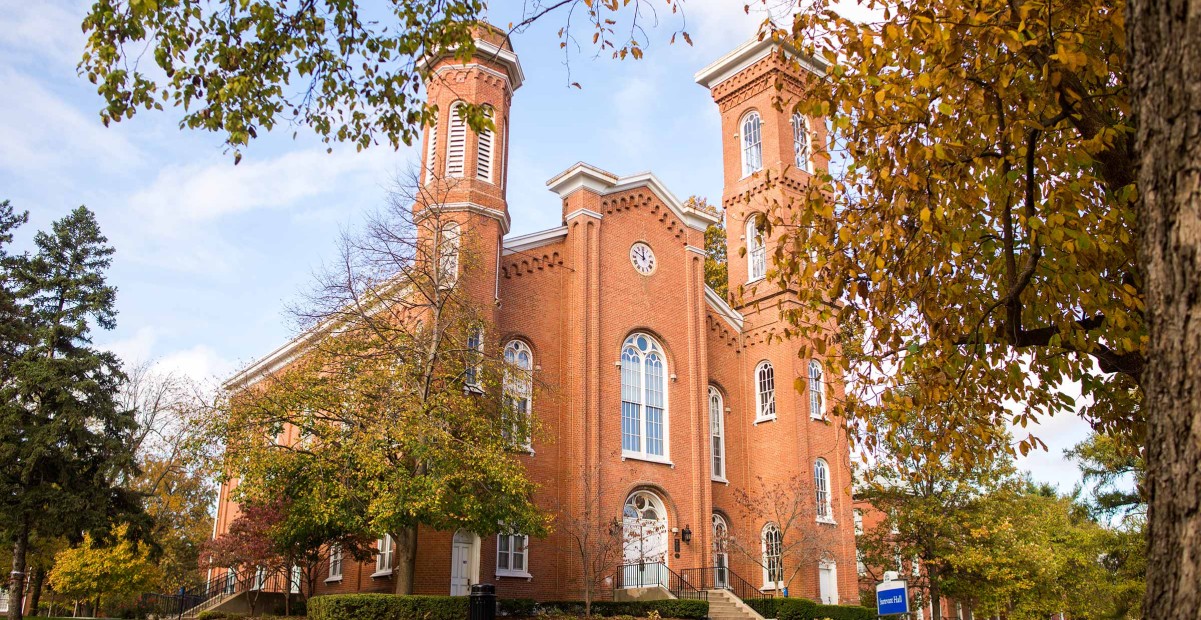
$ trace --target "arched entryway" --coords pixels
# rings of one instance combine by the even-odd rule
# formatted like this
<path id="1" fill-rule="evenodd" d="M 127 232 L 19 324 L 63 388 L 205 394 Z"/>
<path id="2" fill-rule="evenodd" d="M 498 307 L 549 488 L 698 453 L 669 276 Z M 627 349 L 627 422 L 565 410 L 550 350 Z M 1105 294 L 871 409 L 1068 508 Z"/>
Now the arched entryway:
<path id="1" fill-rule="evenodd" d="M 712 516 L 713 538 L 713 549 L 714 583 L 717 588 L 725 588 L 729 587 L 727 540 L 729 535 L 728 524 L 723 516 L 715 512 Z"/>
<path id="2" fill-rule="evenodd" d="M 623 509 L 623 558 L 626 566 L 623 572 L 623 587 L 633 587 L 668 586 L 667 573 L 668 531 L 667 514 L 663 500 L 650 491 L 638 490 L 628 496 Z"/>
<path id="3" fill-rule="evenodd" d="M 479 582 L 479 571 L 480 539 L 477 534 L 460 529 L 453 535 L 452 544 L 450 584 L 450 596 L 467 596 L 470 592 L 470 586 Z"/>

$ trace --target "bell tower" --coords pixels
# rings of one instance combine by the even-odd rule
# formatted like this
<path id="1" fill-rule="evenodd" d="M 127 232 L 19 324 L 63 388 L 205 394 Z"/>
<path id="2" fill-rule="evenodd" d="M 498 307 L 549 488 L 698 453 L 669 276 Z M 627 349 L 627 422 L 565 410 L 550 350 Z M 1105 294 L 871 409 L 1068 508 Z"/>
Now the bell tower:
<path id="1" fill-rule="evenodd" d="M 509 230 L 510 219 L 506 201 L 510 110 L 513 93 L 522 84 L 524 77 L 520 63 L 504 31 L 482 21 L 473 27 L 475 51 L 467 61 L 451 52 L 424 59 L 430 75 L 425 85 L 428 102 L 438 107 L 436 118 L 425 130 L 418 200 L 413 207 L 415 220 L 422 222 L 430 219 L 426 209 L 436 208 L 439 231 L 422 229 L 422 234 L 433 235 L 441 248 L 448 238 L 463 260 L 456 259 L 457 285 L 481 308 L 494 307 L 497 300 L 499 260 L 503 237 Z M 475 131 L 458 111 L 463 104 L 483 106 L 493 125 L 491 129 Z"/>
<path id="2" fill-rule="evenodd" d="M 771 39 L 749 41 L 697 73 L 696 82 L 709 89 L 721 115 L 724 181 L 722 204 L 726 216 L 729 284 L 734 306 L 745 315 L 758 312 L 757 303 L 780 293 L 776 286 L 764 285 L 778 233 L 761 234 L 757 221 L 777 209 L 790 209 L 814 175 L 827 169 L 829 159 L 825 149 L 826 130 L 824 120 L 793 111 L 812 78 L 823 75 L 827 65 Z"/>

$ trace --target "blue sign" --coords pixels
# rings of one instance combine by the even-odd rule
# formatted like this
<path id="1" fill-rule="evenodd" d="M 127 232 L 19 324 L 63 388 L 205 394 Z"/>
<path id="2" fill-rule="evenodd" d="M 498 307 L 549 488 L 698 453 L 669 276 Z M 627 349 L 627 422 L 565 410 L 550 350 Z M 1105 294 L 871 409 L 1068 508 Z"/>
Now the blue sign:
<path id="1" fill-rule="evenodd" d="M 877 599 L 878 615 L 902 614 L 909 613 L 909 600 L 907 592 L 907 581 L 891 581 L 882 583 L 877 586 Z"/>

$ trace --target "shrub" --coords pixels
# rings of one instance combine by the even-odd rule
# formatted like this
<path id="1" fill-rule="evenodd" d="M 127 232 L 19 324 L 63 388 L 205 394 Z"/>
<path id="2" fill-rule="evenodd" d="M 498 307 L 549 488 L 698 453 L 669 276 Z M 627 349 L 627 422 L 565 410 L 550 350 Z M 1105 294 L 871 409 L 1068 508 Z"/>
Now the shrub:
<path id="1" fill-rule="evenodd" d="M 818 620 L 822 619 L 837 620 L 873 620 L 877 619 L 876 610 L 860 606 L 846 605 L 822 605 L 806 599 L 787 598 L 789 599 L 779 599 L 776 604 L 778 620 Z"/>
<path id="2" fill-rule="evenodd" d="M 702 620 L 708 616 L 709 602 L 702 600 L 670 599 L 651 601 L 593 601 L 591 609 L 593 615 L 608 617 L 617 616 L 632 616 L 644 618 L 652 612 L 656 612 L 663 618 L 671 618 L 691 620 Z M 584 615 L 584 604 L 581 600 L 538 603 L 538 608 L 544 612 L 558 611 L 570 615 Z"/>
<path id="3" fill-rule="evenodd" d="M 233 612 L 229 612 L 214 610 L 201 611 L 197 616 L 197 620 L 234 620 L 244 618 L 245 614 Z"/>
<path id="4" fill-rule="evenodd" d="M 516 599 L 498 599 L 497 604 L 498 610 L 498 615 L 514 616 L 521 617 L 528 617 L 534 615 L 536 607 L 536 603 L 533 599 L 525 598 L 518 598 Z"/>
<path id="5" fill-rule="evenodd" d="M 312 620 L 462 620 L 468 616 L 468 598 L 464 597 L 378 594 L 341 594 L 317 596 L 308 601 L 308 617 Z"/>

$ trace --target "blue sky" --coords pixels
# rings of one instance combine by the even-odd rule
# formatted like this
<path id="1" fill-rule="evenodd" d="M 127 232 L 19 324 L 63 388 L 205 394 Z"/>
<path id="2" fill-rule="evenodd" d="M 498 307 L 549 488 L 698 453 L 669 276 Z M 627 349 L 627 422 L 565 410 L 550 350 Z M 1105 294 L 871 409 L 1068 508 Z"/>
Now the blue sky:
<path id="1" fill-rule="evenodd" d="M 201 379 L 219 379 L 289 339 L 292 333 L 283 310 L 333 251 L 337 232 L 383 204 L 390 178 L 413 163 L 415 150 L 336 148 L 330 155 L 314 136 L 281 131 L 259 138 L 236 168 L 215 134 L 178 130 L 178 112 L 143 113 L 106 129 L 99 121 L 100 97 L 74 69 L 84 47 L 79 25 L 90 0 L 0 0 L 0 197 L 31 213 L 31 221 L 18 243 L 81 203 L 94 210 L 117 252 L 109 278 L 118 286 L 118 328 L 96 339 L 128 360 L 153 360 Z M 694 47 L 663 40 L 679 22 L 664 13 L 643 61 L 592 59 L 587 48 L 566 67 L 555 35 L 564 17 L 554 14 L 513 40 L 527 79 L 515 95 L 511 115 L 509 200 L 514 235 L 557 226 L 562 211 L 544 182 L 578 160 L 623 175 L 652 169 L 680 199 L 695 194 L 720 203 L 722 179 L 718 112 L 707 91 L 692 81 L 693 73 L 753 35 L 762 15 L 745 15 L 736 0 L 686 0 L 683 7 Z M 1039 479 L 1055 482 L 1065 491 L 1079 478 L 1075 466 L 1063 460 L 1060 453 L 1087 435 L 1087 426 L 1072 416 L 1060 416 L 1045 423 L 1038 433 L 1051 449 L 1019 461 Z M 489 19 L 501 26 L 520 18 L 521 1 L 503 0 L 492 5 Z"/>

